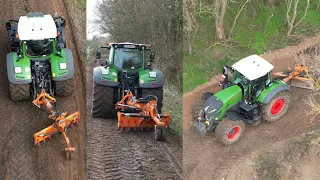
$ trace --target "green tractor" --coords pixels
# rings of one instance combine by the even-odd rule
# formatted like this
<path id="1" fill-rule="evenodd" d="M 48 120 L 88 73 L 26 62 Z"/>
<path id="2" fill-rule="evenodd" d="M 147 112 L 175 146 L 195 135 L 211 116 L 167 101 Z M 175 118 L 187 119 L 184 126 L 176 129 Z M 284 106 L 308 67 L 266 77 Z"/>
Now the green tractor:
<path id="1" fill-rule="evenodd" d="M 274 79 L 272 72 L 274 66 L 264 59 L 257 55 L 251 55 L 235 63 L 232 67 L 224 66 L 223 69 L 223 82 L 218 83 L 223 89 L 215 94 L 208 92 L 204 93 L 198 103 L 202 102 L 200 106 L 196 105 L 193 106 L 193 117 L 197 121 L 192 125 L 201 136 L 205 136 L 208 131 L 215 130 L 216 139 L 225 145 L 233 144 L 238 141 L 242 135 L 245 129 L 245 123 L 250 124 L 257 125 L 263 120 L 269 122 L 273 122 L 284 116 L 288 109 L 290 104 L 290 90 L 289 85 L 280 80 Z"/>
<path id="2" fill-rule="evenodd" d="M 34 98 L 43 90 L 50 94 L 52 96 L 66 96 L 72 93 L 73 89 L 73 81 L 74 69 L 73 58 L 71 50 L 66 48 L 65 31 L 65 21 L 62 17 L 55 15 L 54 17 L 38 12 L 33 12 L 21 17 L 17 20 L 9 20 L 6 24 L 6 28 L 8 32 L 11 50 L 11 52 L 7 54 L 6 60 L 7 64 L 7 73 L 9 81 L 9 91 L 12 100 L 22 100 L 29 99 L 30 97 Z"/>
<path id="3" fill-rule="evenodd" d="M 115 104 L 122 99 L 126 92 L 131 91 L 137 99 L 153 96 L 157 97 L 157 109 L 160 114 L 161 112 L 163 97 L 164 76 L 163 72 L 153 69 L 151 65 L 155 57 L 155 53 L 151 51 L 151 46 L 146 44 L 139 44 L 126 42 L 124 43 L 107 43 L 107 46 L 101 47 L 96 54 L 97 59 L 101 58 L 101 49 L 107 49 L 108 53 L 108 58 L 103 65 L 94 68 L 93 72 L 94 88 L 93 96 L 92 117 L 99 117 L 108 118 L 116 116 Z M 130 112 L 130 107 L 128 107 L 127 112 Z"/>

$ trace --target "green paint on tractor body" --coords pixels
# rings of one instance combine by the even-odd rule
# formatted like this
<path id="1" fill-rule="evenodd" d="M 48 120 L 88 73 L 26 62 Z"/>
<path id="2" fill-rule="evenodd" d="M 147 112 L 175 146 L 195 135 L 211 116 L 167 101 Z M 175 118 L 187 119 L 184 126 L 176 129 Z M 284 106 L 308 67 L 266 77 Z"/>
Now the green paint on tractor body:
<path id="1" fill-rule="evenodd" d="M 67 63 L 67 61 L 65 49 L 63 49 L 60 51 L 56 51 L 56 40 L 52 38 L 52 53 L 49 54 L 44 56 L 30 56 L 27 52 L 27 50 L 26 41 L 22 41 L 22 55 L 19 59 L 17 52 L 13 52 L 13 57 L 14 63 L 13 61 L 14 68 L 19 67 L 21 68 L 21 73 L 16 73 L 14 70 L 15 74 L 15 78 L 21 80 L 28 80 L 32 78 L 31 73 L 32 75 L 31 68 L 31 60 L 38 61 L 45 60 L 49 59 L 51 67 L 51 74 L 53 78 L 57 78 L 65 76 L 68 74 L 68 68 L 64 69 L 60 69 L 60 63 Z"/>
<path id="2" fill-rule="evenodd" d="M 105 81 L 116 82 L 118 82 L 118 72 L 116 68 L 110 67 L 104 67 L 104 69 L 102 69 L 101 75 L 101 79 Z"/>
<path id="3" fill-rule="evenodd" d="M 259 96 L 257 100 L 258 102 L 263 103 L 263 102 L 269 94 L 277 88 L 282 86 L 286 86 L 288 85 L 284 82 L 280 80 L 276 80 L 272 82 L 269 87 L 263 90 Z"/>
<path id="4" fill-rule="evenodd" d="M 220 112 L 220 116 L 216 118 L 219 118 L 217 119 L 212 119 L 215 120 L 221 120 L 225 115 L 226 110 L 227 110 L 231 107 L 238 103 L 241 99 L 242 101 L 242 91 L 240 87 L 236 85 L 234 85 L 232 86 L 227 88 L 222 91 L 219 92 L 214 95 L 214 96 L 220 100 L 223 104 L 222 108 L 217 111 L 218 112 Z"/>

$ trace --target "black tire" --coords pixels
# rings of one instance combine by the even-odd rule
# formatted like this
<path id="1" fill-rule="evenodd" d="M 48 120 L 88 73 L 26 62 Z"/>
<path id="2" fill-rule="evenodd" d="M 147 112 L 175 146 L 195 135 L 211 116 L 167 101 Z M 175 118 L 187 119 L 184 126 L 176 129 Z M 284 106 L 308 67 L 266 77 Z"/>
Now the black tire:
<path id="1" fill-rule="evenodd" d="M 286 112 L 287 112 L 291 102 L 290 93 L 287 91 L 282 91 L 273 97 L 272 99 L 268 104 L 262 105 L 262 117 L 265 121 L 269 122 L 273 122 L 279 119 L 283 116 L 284 116 Z M 280 105 L 281 103 L 281 99 L 284 100 L 284 104 L 283 104 L 281 109 L 279 110 L 274 110 L 273 107 L 274 106 L 280 101 Z"/>
<path id="2" fill-rule="evenodd" d="M 92 117 L 112 118 L 115 117 L 116 117 L 115 105 L 114 100 L 114 88 L 112 87 L 104 86 L 94 83 L 93 94 L 93 98 L 92 109 L 91 113 Z"/>
<path id="3" fill-rule="evenodd" d="M 166 141 L 167 135 L 167 129 L 165 128 L 155 128 L 154 134 L 155 136 L 155 140 L 158 141 Z"/>
<path id="4" fill-rule="evenodd" d="M 71 151 L 65 151 L 65 158 L 68 160 L 73 160 L 75 155 L 75 152 Z"/>
<path id="5" fill-rule="evenodd" d="M 208 92 L 206 92 L 202 94 L 201 98 L 200 98 L 196 101 L 195 102 L 192 106 L 192 116 L 193 120 L 197 120 L 199 116 L 200 111 L 203 109 L 203 106 L 206 100 L 210 98 L 214 93 Z"/>
<path id="6" fill-rule="evenodd" d="M 142 98 L 146 98 L 148 95 L 152 95 L 157 97 L 157 109 L 160 114 L 162 109 L 163 103 L 163 89 L 162 87 L 160 88 L 144 89 L 142 89 Z"/>
<path id="7" fill-rule="evenodd" d="M 245 129 L 245 124 L 243 121 L 239 120 L 231 120 L 228 118 L 223 118 L 219 123 L 215 131 L 215 135 L 218 141 L 225 145 L 230 145 L 238 141 L 241 137 Z"/>
<path id="8" fill-rule="evenodd" d="M 62 81 L 55 81 L 55 95 L 58 96 L 63 97 L 68 96 L 72 94 L 74 90 L 74 82 L 73 78 L 68 80 Z"/>
<path id="9" fill-rule="evenodd" d="M 13 84 L 9 82 L 9 92 L 11 99 L 11 100 L 16 101 L 26 100 L 30 99 L 31 95 L 30 94 L 30 85 L 28 84 Z"/>

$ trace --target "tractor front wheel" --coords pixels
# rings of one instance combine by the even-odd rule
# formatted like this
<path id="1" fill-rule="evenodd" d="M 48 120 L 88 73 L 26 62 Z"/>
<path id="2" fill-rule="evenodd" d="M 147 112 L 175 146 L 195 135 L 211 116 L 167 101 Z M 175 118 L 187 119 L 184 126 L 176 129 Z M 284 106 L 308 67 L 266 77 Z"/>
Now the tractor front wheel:
<path id="1" fill-rule="evenodd" d="M 245 124 L 243 121 L 239 120 L 231 120 L 228 118 L 224 118 L 219 123 L 215 131 L 215 135 L 218 141 L 225 145 L 230 145 L 238 141 L 241 137 L 245 129 Z"/>
<path id="2" fill-rule="evenodd" d="M 60 81 L 55 81 L 55 95 L 58 96 L 59 96 L 63 97 L 68 96 L 72 94 L 74 89 L 74 80 L 72 79 L 68 79 L 70 80 Z"/>
<path id="3" fill-rule="evenodd" d="M 116 117 L 114 102 L 114 88 L 112 87 L 105 86 L 94 83 L 93 94 L 93 99 L 92 108 L 92 112 L 91 110 L 92 117 L 96 117 L 111 118 Z"/>
<path id="4" fill-rule="evenodd" d="M 11 99 L 11 100 L 15 101 L 24 100 L 30 99 L 30 85 L 28 84 L 13 84 L 9 82 L 9 91 Z"/>
<path id="5" fill-rule="evenodd" d="M 269 122 L 273 122 L 281 118 L 288 110 L 290 103 L 290 93 L 287 91 L 282 91 L 273 97 L 273 98 L 268 104 L 262 105 L 262 117 L 265 121 Z"/>

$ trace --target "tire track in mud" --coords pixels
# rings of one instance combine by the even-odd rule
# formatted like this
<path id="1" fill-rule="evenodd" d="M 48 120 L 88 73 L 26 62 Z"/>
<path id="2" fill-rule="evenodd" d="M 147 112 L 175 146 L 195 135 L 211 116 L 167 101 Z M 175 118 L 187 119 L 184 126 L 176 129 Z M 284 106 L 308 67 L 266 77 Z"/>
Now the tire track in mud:
<path id="1" fill-rule="evenodd" d="M 11 121 L 8 125 L 9 132 L 7 135 L 8 142 L 6 145 L 4 154 L 6 156 L 4 160 L 6 165 L 6 170 L 2 177 L 5 179 L 34 179 L 35 175 L 32 168 L 32 158 L 31 153 L 33 144 L 29 142 L 31 142 L 31 130 L 33 126 L 29 119 L 31 119 L 27 110 L 31 103 L 26 101 L 22 102 L 14 102 L 11 109 L 11 115 L 7 120 Z M 11 11 L 10 15 L 12 16 L 8 18 L 18 18 L 20 15 L 25 14 L 29 11 L 26 1 L 16 1 L 11 3 Z M 9 84 L 3 83 L 3 87 Z M 6 72 L 6 68 L 2 70 Z M 3 53 L 5 54 L 10 51 L 8 51 Z M 4 67 L 5 67 L 5 60 L 4 62 Z M 6 82 L 9 80 L 5 79 Z M 3 88 L 6 89 L 8 86 Z M 5 38 L 8 40 L 8 37 Z M 4 19 L 5 21 L 8 19 Z"/>
<path id="2" fill-rule="evenodd" d="M 141 164 L 145 164 L 146 160 L 142 157 L 142 153 L 140 151 L 139 143 L 132 142 L 131 140 L 127 138 L 119 141 L 119 134 L 114 130 L 110 131 L 107 127 L 109 124 L 103 119 L 95 119 L 95 126 L 90 128 L 96 132 L 100 132 L 91 135 L 91 140 L 88 145 L 87 151 L 92 153 L 91 157 L 88 161 L 88 179 L 144 179 L 144 177 L 150 177 L 151 172 L 147 169 L 143 169 Z M 108 139 L 107 141 L 104 139 Z"/>
<path id="3" fill-rule="evenodd" d="M 0 102 L 5 101 L 7 108 L 0 111 L 7 115 L 5 122 L 6 129 L 8 129 L 4 137 L 0 137 L 1 143 L 5 145 L 3 155 L 3 161 L 0 157 L 0 179 L 85 179 L 84 136 L 84 118 L 81 118 L 78 127 L 76 126 L 75 130 L 69 129 L 68 134 L 72 144 L 76 149 L 76 158 L 72 161 L 68 161 L 64 159 L 63 152 L 65 144 L 64 140 L 62 136 L 53 137 L 50 142 L 43 144 L 39 147 L 34 146 L 33 141 L 33 134 L 53 123 L 39 110 L 31 103 L 32 100 L 21 102 L 12 102 L 7 96 L 6 88 L 8 87 L 6 72 L 5 56 L 9 51 L 9 47 L 8 36 L 3 25 L 3 32 L 0 36 L 8 42 L 1 44 L 1 57 L 5 60 L 0 62 L 2 77 L 4 81 L 0 81 Z M 82 62 L 78 52 L 75 48 L 76 43 L 75 41 L 77 34 L 73 34 L 70 27 L 72 23 L 65 10 L 64 1 L 60 2 L 59 6 L 53 8 L 53 1 L 43 0 L 39 1 L 35 0 L 15 0 L 10 2 L 6 1 L 1 4 L 11 8 L 0 12 L 3 23 L 10 18 L 18 18 L 30 11 L 37 11 L 53 15 L 56 10 L 60 11 L 67 21 L 66 31 L 67 42 L 74 55 L 75 71 L 75 89 L 74 94 L 68 97 L 61 98 L 57 97 L 58 105 L 61 111 L 65 110 L 70 114 L 77 110 L 81 111 L 83 117 L 85 117 L 85 103 L 84 76 L 80 71 L 82 68 Z M 3 164 L 4 174 L 1 170 L 1 164 Z M 4 134 L 0 131 L 0 135 Z"/>
<path id="4" fill-rule="evenodd" d="M 170 133 L 167 142 L 158 142 L 153 139 L 153 132 L 122 132 L 117 129 L 117 120 L 113 119 L 91 118 L 92 94 L 93 86 L 92 81 L 87 81 L 87 123 L 86 132 L 87 136 L 86 140 L 87 168 L 87 179 L 182 179 L 182 172 L 181 163 L 182 159 L 178 159 L 174 154 L 169 146 L 165 144 L 169 143 L 171 147 L 182 142 Z M 92 66 L 88 64 L 87 71 L 87 79 L 92 79 Z"/>
<path id="5" fill-rule="evenodd" d="M 9 144 L 8 143 L 9 148 L 8 159 L 7 175 L 5 179 L 35 179 L 35 174 L 32 168 L 32 153 L 33 145 L 31 135 L 33 134 L 32 129 L 35 129 L 31 119 L 27 120 L 24 120 L 24 117 L 28 117 L 28 110 L 31 103 L 26 101 L 21 103 L 15 103 L 19 108 L 20 106 L 19 112 L 15 112 L 12 117 L 13 121 L 13 127 Z"/>

